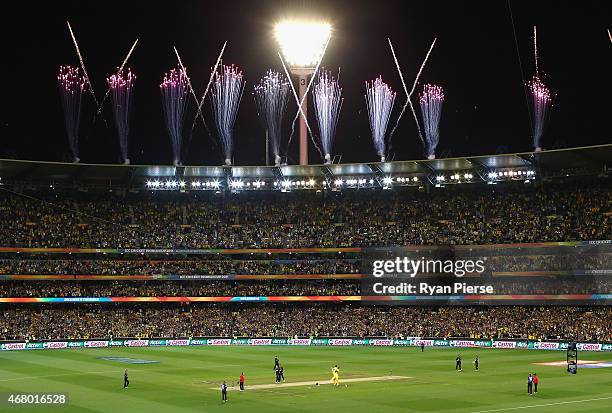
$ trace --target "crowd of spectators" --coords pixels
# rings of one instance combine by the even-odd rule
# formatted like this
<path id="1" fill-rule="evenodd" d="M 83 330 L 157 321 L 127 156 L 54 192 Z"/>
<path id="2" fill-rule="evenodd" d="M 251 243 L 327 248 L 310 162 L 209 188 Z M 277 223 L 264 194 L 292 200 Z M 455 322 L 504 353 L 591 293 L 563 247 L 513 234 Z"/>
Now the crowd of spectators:
<path id="1" fill-rule="evenodd" d="M 161 280 L 149 281 L 121 281 L 63 280 L 41 281 L 34 280 L 22 281 L 0 281 L 0 297 L 164 297 L 191 297 L 264 296 L 310 296 L 409 295 L 413 294 L 378 294 L 369 286 L 362 286 L 359 280 L 289 280 L 279 279 L 260 281 L 251 280 L 235 281 L 214 281 L 210 280 L 178 281 Z M 491 285 L 493 289 L 492 295 L 557 295 L 594 294 L 612 291 L 612 276 L 582 277 L 574 279 L 559 279 L 544 277 L 533 277 L 529 279 L 522 277 L 507 277 L 491 280 L 465 279 L 460 282 L 473 286 Z M 451 285 L 459 279 L 448 279 L 446 284 Z M 443 281 L 434 281 L 431 285 L 443 285 Z M 414 284 L 418 286 L 418 279 Z"/>
<path id="2" fill-rule="evenodd" d="M 448 188 L 427 193 L 400 191 L 358 191 L 336 195 L 307 193 L 303 194 L 267 193 L 220 197 L 173 193 L 171 197 L 130 195 L 115 199 L 113 193 L 105 196 L 69 193 L 53 195 L 35 194 L 43 198 L 0 194 L 0 246 L 11 247 L 152 248 L 270 248 L 380 246 L 419 244 L 435 245 L 509 243 L 606 239 L 610 237 L 610 219 L 612 192 L 609 186 L 566 186 L 550 185 L 536 188 L 487 188 L 455 190 Z"/>
<path id="3" fill-rule="evenodd" d="M 310 274 L 328 275 L 335 274 L 355 274 L 365 271 L 359 258 L 328 258 L 264 259 L 233 259 L 229 256 L 224 256 L 220 259 L 199 258 L 193 255 L 188 257 L 174 257 L 167 259 L 84 259 L 76 258 L 72 259 L 22 258 L 15 256 L 9 259 L 0 259 L 0 274 L 29 275 L 208 275 L 277 275 Z M 469 257 L 454 257 L 458 260 L 471 258 L 484 259 L 484 274 L 543 271 L 587 271 L 612 275 L 612 246 L 601 246 L 599 252 L 561 250 L 554 254 L 525 253 L 513 255 L 512 251 L 504 250 L 504 255 L 479 256 L 473 254 Z M 371 264 L 364 259 L 363 264 L 371 268 Z"/>
<path id="4" fill-rule="evenodd" d="M 437 337 L 460 337 L 506 339 L 564 339 L 582 341 L 612 341 L 612 307 L 521 307 L 517 306 L 499 307 L 444 307 L 438 308 L 420 307 L 330 305 L 272 305 L 264 304 L 222 305 L 202 304 L 189 306 L 171 305 L 112 306 L 86 305 L 66 307 L 40 306 L 14 306 L 2 309 L 3 316 L 0 320 L 0 339 L 13 340 L 139 337 L 247 336 L 252 337 L 334 336 Z"/>
<path id="5" fill-rule="evenodd" d="M 359 273 L 359 264 L 358 260 L 334 259 L 269 260 L 235 260 L 225 259 L 209 260 L 188 258 L 190 259 L 158 260 L 127 260 L 123 259 L 111 260 L 96 259 L 92 260 L 70 259 L 0 259 L 0 274 L 37 275 L 195 275 L 241 275 L 308 274 L 344 274 Z"/>
<path id="6" fill-rule="evenodd" d="M 360 295 L 360 283 L 341 280 L 286 280 L 248 281 L 94 281 L 8 281 L 0 282 L 0 297 L 155 297 L 186 297 L 269 296 L 307 296 Z"/>

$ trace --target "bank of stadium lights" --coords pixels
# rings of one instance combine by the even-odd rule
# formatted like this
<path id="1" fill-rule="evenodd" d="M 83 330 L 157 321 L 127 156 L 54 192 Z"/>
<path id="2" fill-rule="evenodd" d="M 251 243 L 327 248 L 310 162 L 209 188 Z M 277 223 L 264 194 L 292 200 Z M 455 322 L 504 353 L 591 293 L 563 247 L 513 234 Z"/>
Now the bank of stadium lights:
<path id="1" fill-rule="evenodd" d="M 415 183 L 419 182 L 419 177 L 415 176 L 413 177 L 397 177 L 396 180 L 399 184 L 406 184 Z"/>
<path id="2" fill-rule="evenodd" d="M 508 180 L 519 180 L 528 181 L 535 178 L 536 173 L 532 170 L 514 170 L 510 169 L 508 170 L 504 170 L 492 171 L 488 172 L 487 177 L 489 182 Z"/>
<path id="3" fill-rule="evenodd" d="M 168 191 L 177 190 L 184 190 L 188 188 L 192 190 L 215 190 L 219 189 L 220 185 L 219 181 L 215 180 L 205 181 L 192 181 L 189 183 L 185 181 L 181 180 L 151 180 L 146 182 L 146 187 L 151 190 L 164 190 Z"/>
<path id="4" fill-rule="evenodd" d="M 473 174 L 469 173 L 462 173 L 464 174 L 458 173 L 454 173 L 454 174 L 450 176 L 451 181 L 455 182 L 466 181 L 471 181 L 473 178 Z"/>

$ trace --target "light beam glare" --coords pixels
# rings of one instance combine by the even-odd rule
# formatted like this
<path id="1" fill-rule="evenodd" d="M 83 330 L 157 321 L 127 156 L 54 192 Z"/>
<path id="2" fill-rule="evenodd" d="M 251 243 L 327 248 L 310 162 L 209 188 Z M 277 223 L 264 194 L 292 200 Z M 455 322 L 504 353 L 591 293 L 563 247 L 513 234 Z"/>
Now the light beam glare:
<path id="1" fill-rule="evenodd" d="M 324 23 L 294 22 L 288 21 L 276 24 L 274 34 L 281 48 L 282 53 L 290 66 L 295 67 L 314 67 L 321 58 L 324 53 L 324 47 L 328 42 L 331 35 L 331 25 Z"/>

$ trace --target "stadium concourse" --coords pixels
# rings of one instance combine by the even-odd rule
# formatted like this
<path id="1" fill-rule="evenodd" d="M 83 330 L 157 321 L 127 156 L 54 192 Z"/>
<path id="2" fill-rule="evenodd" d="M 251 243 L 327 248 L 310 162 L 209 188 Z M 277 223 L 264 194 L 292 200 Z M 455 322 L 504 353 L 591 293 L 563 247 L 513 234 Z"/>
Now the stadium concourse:
<path id="1" fill-rule="evenodd" d="M 551 160 L 535 165 L 539 175 L 500 180 L 480 169 L 485 180 L 444 185 L 441 179 L 393 179 L 408 184 L 394 186 L 383 178 L 379 187 L 245 191 L 233 190 L 205 191 L 136 189 L 132 181 L 120 181 L 109 189 L 87 184 L 87 173 L 105 174 L 92 166 L 31 163 L 26 166 L 9 161 L 0 161 L 0 173 L 6 172 L 0 190 L 0 340 L 15 341 L 106 338 L 255 337 L 465 337 L 491 339 L 566 340 L 588 342 L 612 342 L 612 308 L 594 302 L 559 306 L 494 305 L 478 301 L 455 306 L 431 303 L 427 306 L 367 305 L 361 302 L 367 248 L 451 246 L 489 252 L 486 273 L 461 280 L 468 284 L 495 278 L 498 296 L 505 297 L 523 294 L 592 297 L 611 292 L 612 253 L 606 249 L 611 236 L 612 194 L 610 177 L 601 173 L 601 163 L 585 161 L 584 151 L 562 155 L 576 158 L 570 173 Z M 577 281 L 566 276 L 578 270 L 596 274 Z M 263 303 L 226 303 L 237 297 L 249 301 L 280 301 Z M 491 166 L 514 158 L 507 156 L 486 160 Z M 588 248 L 573 256 L 561 248 Z M 57 172 L 72 167 L 70 175 Z"/>

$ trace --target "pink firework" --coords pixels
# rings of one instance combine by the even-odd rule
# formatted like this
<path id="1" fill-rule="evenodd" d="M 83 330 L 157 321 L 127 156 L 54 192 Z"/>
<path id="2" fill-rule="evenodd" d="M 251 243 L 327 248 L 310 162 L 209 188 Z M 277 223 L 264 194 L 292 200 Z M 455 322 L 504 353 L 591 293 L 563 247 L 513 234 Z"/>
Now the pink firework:
<path id="1" fill-rule="evenodd" d="M 129 123 L 132 102 L 136 76 L 132 73 L 130 69 L 127 69 L 127 72 L 121 71 L 107 78 L 107 82 L 111 93 L 113 107 L 113 111 L 119 139 L 122 160 L 124 164 L 129 164 L 128 151 Z"/>
<path id="2" fill-rule="evenodd" d="M 70 66 L 60 66 L 59 72 L 57 77 L 65 120 L 66 131 L 70 148 L 74 162 L 79 162 L 79 150 L 78 145 L 82 95 L 86 88 L 87 82 L 85 77 L 80 75 L 79 68 Z"/>
<path id="3" fill-rule="evenodd" d="M 441 86 L 429 84 L 425 84 L 423 90 L 419 96 L 424 128 L 425 138 L 427 146 L 426 150 L 428 158 L 432 159 L 435 158 L 435 151 L 439 141 L 439 126 L 444 98 L 443 88 Z"/>
<path id="4" fill-rule="evenodd" d="M 173 155 L 173 161 L 175 165 L 180 164 L 182 143 L 182 136 L 185 110 L 187 103 L 188 84 L 189 80 L 184 69 L 178 68 L 166 73 L 160 87 L 166 124 L 172 145 Z"/>
<path id="5" fill-rule="evenodd" d="M 396 93 L 383 81 L 381 76 L 370 82 L 365 81 L 366 89 L 365 95 L 373 141 L 375 149 L 381 160 L 381 162 L 385 162 L 387 146 L 386 131 L 388 123 L 394 104 Z"/>
<path id="6" fill-rule="evenodd" d="M 527 86 L 531 95 L 532 127 L 532 131 L 534 147 L 536 151 L 541 149 L 540 143 L 543 135 L 548 113 L 551 106 L 552 99 L 550 91 L 547 87 L 536 74 L 527 84 Z"/>

